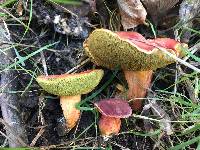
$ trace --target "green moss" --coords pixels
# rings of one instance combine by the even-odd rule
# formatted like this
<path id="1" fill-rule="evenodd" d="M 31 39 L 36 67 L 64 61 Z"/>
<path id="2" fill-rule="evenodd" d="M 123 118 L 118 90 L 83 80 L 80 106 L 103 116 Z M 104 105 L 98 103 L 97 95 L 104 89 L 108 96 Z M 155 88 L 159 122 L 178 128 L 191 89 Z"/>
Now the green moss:
<path id="1" fill-rule="evenodd" d="M 56 77 L 52 78 L 51 77 L 45 78 L 44 76 L 40 76 L 36 79 L 39 84 L 43 89 L 49 93 L 56 95 L 63 96 L 68 96 L 84 94 L 88 93 L 94 89 L 99 83 L 102 78 L 104 73 L 102 69 L 101 71 L 100 69 L 98 70 L 94 70 L 90 72 L 84 73 L 83 73 L 79 75 L 73 74 L 75 75 L 64 76 L 60 78 Z"/>
<path id="2" fill-rule="evenodd" d="M 129 42 L 124 40 L 122 40 L 114 33 L 108 30 L 104 29 L 95 29 L 90 35 L 88 39 L 84 42 L 84 46 L 86 53 L 92 60 L 92 61 L 98 65 L 106 67 L 112 69 L 120 66 L 122 69 L 127 70 L 152 70 L 163 67 L 176 61 L 161 51 L 157 49 L 149 53 L 144 52 L 140 51 Z M 175 53 L 171 50 L 168 51 L 174 54 Z"/>

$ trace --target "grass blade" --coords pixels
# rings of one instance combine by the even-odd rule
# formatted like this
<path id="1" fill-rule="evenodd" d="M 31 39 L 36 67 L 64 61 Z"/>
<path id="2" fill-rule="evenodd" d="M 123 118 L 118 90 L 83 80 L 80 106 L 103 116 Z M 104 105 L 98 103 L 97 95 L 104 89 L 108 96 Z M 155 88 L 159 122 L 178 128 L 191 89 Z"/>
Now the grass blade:
<path id="1" fill-rule="evenodd" d="M 192 139 L 182 143 L 173 147 L 169 148 L 169 150 L 177 150 L 185 148 L 185 147 L 195 143 L 199 141 L 200 140 L 200 136 L 196 137 Z"/>
<path id="2" fill-rule="evenodd" d="M 2 70 L 1 69 L 0 73 L 6 70 L 10 69 L 15 66 L 22 63 L 23 62 L 31 57 L 44 50 L 47 49 L 52 46 L 58 43 L 59 42 L 55 42 L 55 43 L 47 45 L 41 48 L 36 51 L 35 51 L 27 56 L 23 57 L 21 57 L 23 58 L 19 60 L 12 64 L 8 66 Z"/>

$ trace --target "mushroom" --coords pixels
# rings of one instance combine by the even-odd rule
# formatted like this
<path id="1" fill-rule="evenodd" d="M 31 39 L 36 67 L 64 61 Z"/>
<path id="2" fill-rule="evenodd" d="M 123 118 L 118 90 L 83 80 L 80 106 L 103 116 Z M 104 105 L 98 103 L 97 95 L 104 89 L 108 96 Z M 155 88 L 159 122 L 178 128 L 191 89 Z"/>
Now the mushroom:
<path id="1" fill-rule="evenodd" d="M 186 44 L 178 42 L 173 39 L 167 38 L 162 38 L 147 40 L 140 34 L 136 32 L 113 32 L 109 30 L 105 29 L 95 29 L 90 35 L 84 42 L 84 48 L 86 53 L 91 59 L 95 64 L 103 66 L 112 69 L 119 67 L 124 71 L 125 77 L 127 81 L 129 89 L 128 92 L 128 99 L 133 99 L 132 107 L 135 111 L 141 109 L 142 103 L 142 98 L 144 98 L 147 90 L 150 84 L 153 71 L 154 70 L 175 62 L 176 61 L 158 48 L 160 47 L 177 56 L 177 57 L 181 57 L 185 55 L 184 50 L 183 52 L 183 47 L 186 47 Z"/>
<path id="2" fill-rule="evenodd" d="M 98 110 L 102 115 L 99 122 L 99 128 L 100 132 L 103 137 L 108 137 L 114 134 L 118 134 L 120 130 L 121 122 L 120 118 L 127 118 L 132 115 L 132 110 L 127 101 L 119 99 L 113 98 L 109 99 L 103 99 L 98 102 L 94 103 Z"/>
<path id="3" fill-rule="evenodd" d="M 99 69 L 94 69 L 96 70 L 89 70 L 84 72 L 73 74 L 52 75 L 46 76 L 38 76 L 36 80 L 37 80 L 38 84 L 46 91 L 49 93 L 60 96 L 60 103 L 62 108 L 66 123 L 66 128 L 68 131 L 72 129 L 76 124 L 76 123 L 80 116 L 80 112 L 81 111 L 76 108 L 76 104 L 80 102 L 81 98 L 81 94 L 86 94 L 92 91 L 99 83 L 102 78 L 104 73 L 103 70 Z"/>

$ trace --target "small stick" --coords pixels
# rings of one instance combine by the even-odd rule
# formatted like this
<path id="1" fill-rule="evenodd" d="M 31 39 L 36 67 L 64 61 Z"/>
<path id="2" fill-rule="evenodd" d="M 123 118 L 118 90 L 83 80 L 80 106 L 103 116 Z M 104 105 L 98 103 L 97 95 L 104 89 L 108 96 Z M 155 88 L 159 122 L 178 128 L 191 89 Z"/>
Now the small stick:
<path id="1" fill-rule="evenodd" d="M 30 145 L 31 147 L 35 146 L 35 145 L 37 141 L 41 136 L 44 132 L 46 130 L 43 128 L 41 128 L 37 135 L 35 137 L 32 141 Z"/>
<path id="2" fill-rule="evenodd" d="M 90 61 L 90 58 L 88 58 L 83 61 L 78 65 L 68 71 L 67 74 L 74 72 L 76 70 L 82 66 Z"/>
<path id="3" fill-rule="evenodd" d="M 200 50 L 200 43 L 198 43 L 193 46 L 194 47 L 189 48 L 189 52 L 192 54 L 193 54 L 199 50 Z M 185 57 L 184 56 L 183 60 L 186 61 L 191 57 L 189 55 Z"/>
<path id="4" fill-rule="evenodd" d="M 68 9 L 67 9 L 64 7 L 51 0 L 49 0 L 50 2 L 61 8 L 65 11 L 78 18 L 78 16 L 74 13 Z"/>
<path id="5" fill-rule="evenodd" d="M 158 48 L 158 49 L 166 54 L 177 61 L 178 62 L 195 71 L 199 73 L 200 73 L 200 69 L 183 60 L 180 58 L 179 58 L 175 55 L 169 52 L 162 47 L 158 46 L 154 44 L 150 44 L 150 43 L 139 40 L 135 40 L 137 41 L 145 43 L 148 45 L 154 46 L 154 47 Z"/>

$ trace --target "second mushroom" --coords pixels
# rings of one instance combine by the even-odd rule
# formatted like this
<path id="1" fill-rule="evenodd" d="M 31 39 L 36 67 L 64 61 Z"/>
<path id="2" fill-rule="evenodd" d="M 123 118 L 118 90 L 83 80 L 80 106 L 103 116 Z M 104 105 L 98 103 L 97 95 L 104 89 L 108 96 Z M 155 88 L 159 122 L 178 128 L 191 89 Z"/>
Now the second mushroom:
<path id="1" fill-rule="evenodd" d="M 81 94 L 86 94 L 92 91 L 99 83 L 103 76 L 104 72 L 100 69 L 95 69 L 97 70 L 89 70 L 81 73 L 71 74 L 54 75 L 44 76 L 40 76 L 36 79 L 39 84 L 43 89 L 49 93 L 60 96 L 60 103 L 62 108 L 66 123 L 66 128 L 68 131 L 72 129 L 76 124 L 80 116 L 80 110 L 76 108 L 76 104 L 80 103 L 81 98 Z"/>

